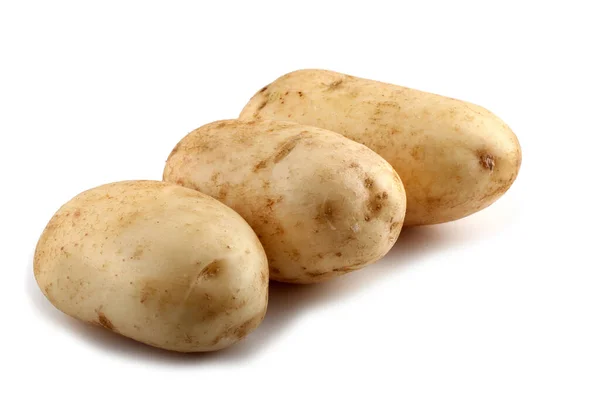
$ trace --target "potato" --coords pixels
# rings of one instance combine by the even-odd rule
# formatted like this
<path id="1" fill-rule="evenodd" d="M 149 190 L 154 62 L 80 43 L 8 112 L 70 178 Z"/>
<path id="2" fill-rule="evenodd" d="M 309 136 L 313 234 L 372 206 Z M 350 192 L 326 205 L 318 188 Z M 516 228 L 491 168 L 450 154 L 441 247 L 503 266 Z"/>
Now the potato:
<path id="1" fill-rule="evenodd" d="M 53 305 L 68 315 L 103 327 L 119 334 L 156 347 L 182 352 L 198 352 L 222 349 L 237 342 L 257 327 L 262 320 L 267 306 L 268 269 L 266 255 L 254 232 L 238 214 L 216 200 L 193 190 L 158 181 L 125 181 L 105 185 L 83 192 L 61 207 L 52 218 L 41 235 L 35 252 L 34 271 L 38 285 Z"/>
<path id="2" fill-rule="evenodd" d="M 384 158 L 396 169 L 403 181 L 407 195 L 406 226 L 442 223 L 462 218 L 489 206 L 508 190 L 516 178 L 521 164 L 521 149 L 516 136 L 504 122 L 482 107 L 454 99 L 393 85 L 323 70 L 301 70 L 284 75 L 262 89 L 252 98 L 241 113 L 240 120 L 265 119 L 291 121 L 335 131 L 372 149 Z"/>
<path id="3" fill-rule="evenodd" d="M 261 240 L 269 261 L 271 279 L 286 282 L 303 283 L 317 282 L 358 269 L 383 257 L 397 240 L 404 219 L 406 198 L 401 180 L 391 166 L 383 159 L 363 145 L 349 140 L 338 134 L 321 129 L 292 123 L 269 121 L 247 123 L 236 120 L 226 120 L 208 124 L 190 133 L 178 143 L 168 158 L 164 172 L 164 180 L 195 189 L 215 197 L 235 210 L 246 219 Z"/>

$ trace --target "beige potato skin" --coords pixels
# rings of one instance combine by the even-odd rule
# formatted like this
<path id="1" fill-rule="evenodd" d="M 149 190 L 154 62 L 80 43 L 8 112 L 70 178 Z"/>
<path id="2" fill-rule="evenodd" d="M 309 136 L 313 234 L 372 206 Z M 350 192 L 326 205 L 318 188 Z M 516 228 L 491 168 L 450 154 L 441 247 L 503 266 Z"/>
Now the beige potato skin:
<path id="1" fill-rule="evenodd" d="M 521 148 L 515 135 L 503 121 L 484 108 L 462 101 L 412 89 L 324 70 L 299 70 L 282 76 L 256 93 L 240 114 L 240 120 L 265 119 L 291 121 L 335 131 L 372 149 L 384 158 L 396 169 L 403 181 L 407 195 L 406 226 L 442 223 L 462 218 L 489 206 L 508 190 L 516 178 L 521 164 Z"/>
<path id="2" fill-rule="evenodd" d="M 190 133 L 178 143 L 168 158 L 164 172 L 164 180 L 195 189 L 215 197 L 235 210 L 247 221 L 257 234 L 263 245 L 269 261 L 271 279 L 285 282 L 300 283 L 317 282 L 358 269 L 383 257 L 398 238 L 405 214 L 406 200 L 402 182 L 391 166 L 382 158 L 367 148 L 336 133 L 288 122 L 226 120 L 208 124 Z"/>
<path id="3" fill-rule="evenodd" d="M 122 335 L 156 347 L 182 352 L 200 352 L 222 349 L 237 342 L 258 326 L 265 314 L 268 294 L 268 268 L 265 253 L 254 232 L 237 213 L 214 199 L 193 190 L 158 181 L 125 181 L 105 185 L 83 192 L 61 207 L 52 218 L 41 235 L 34 255 L 34 274 L 40 289 L 55 307 L 72 317 L 98 325 Z"/>

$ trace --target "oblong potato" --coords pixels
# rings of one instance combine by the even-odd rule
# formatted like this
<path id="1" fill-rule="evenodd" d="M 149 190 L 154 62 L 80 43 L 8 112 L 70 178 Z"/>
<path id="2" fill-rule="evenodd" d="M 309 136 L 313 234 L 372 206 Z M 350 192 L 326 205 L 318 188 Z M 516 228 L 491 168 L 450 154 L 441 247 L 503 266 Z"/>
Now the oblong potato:
<path id="1" fill-rule="evenodd" d="M 256 93 L 240 114 L 240 119 L 265 119 L 291 121 L 335 131 L 372 149 L 388 161 L 398 172 L 405 186 L 407 198 L 406 226 L 441 223 L 463 218 L 490 205 L 506 192 L 516 178 L 521 164 L 521 148 L 515 135 L 503 121 L 484 108 L 462 101 L 412 89 L 323 70 L 300 70 L 282 76 Z"/>
<path id="2" fill-rule="evenodd" d="M 265 253 L 255 234 L 244 220 L 234 211 L 210 197 L 193 190 L 158 181 L 125 181 L 105 185 L 83 192 L 62 206 L 51 219 L 39 239 L 34 258 L 34 273 L 39 287 L 54 306 L 72 317 L 99 325 L 120 334 L 155 347 L 182 352 L 196 352 L 218 350 L 237 342 L 258 326 L 265 314 L 268 294 L 268 267 Z"/>
<path id="3" fill-rule="evenodd" d="M 285 282 L 304 283 L 316 282 L 360 268 L 384 256 L 398 238 L 404 218 L 406 198 L 401 180 L 391 166 L 382 158 L 364 146 L 333 132 L 286 122 L 265 121 L 244 123 L 235 119 L 211 123 L 195 130 L 180 141 L 169 156 L 165 167 L 163 179 L 198 190 L 215 197 L 241 214 L 256 232 L 263 245 L 269 261 L 271 279 Z"/>

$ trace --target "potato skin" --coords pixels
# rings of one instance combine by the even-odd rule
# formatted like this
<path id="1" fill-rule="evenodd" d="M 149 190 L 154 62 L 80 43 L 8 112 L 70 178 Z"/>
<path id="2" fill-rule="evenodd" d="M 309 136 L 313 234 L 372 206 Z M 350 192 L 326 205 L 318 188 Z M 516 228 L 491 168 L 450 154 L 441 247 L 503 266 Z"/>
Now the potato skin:
<path id="1" fill-rule="evenodd" d="M 257 234 L 263 245 L 269 261 L 271 279 L 290 283 L 310 283 L 317 282 L 358 269 L 383 257 L 391 248 L 399 235 L 405 214 L 406 200 L 401 180 L 391 166 L 383 159 L 363 145 L 351 141 L 336 133 L 288 122 L 226 120 L 208 124 L 190 133 L 178 143 L 168 158 L 162 179 L 198 190 L 215 197 L 235 210 L 247 221 Z"/>
<path id="2" fill-rule="evenodd" d="M 55 307 L 72 317 L 101 326 L 119 334 L 156 347 L 182 352 L 198 352 L 222 349 L 237 342 L 258 326 L 265 314 L 268 294 L 268 267 L 265 253 L 254 232 L 238 214 L 216 200 L 193 190 L 158 181 L 123 181 L 97 187 L 79 194 L 60 208 L 51 219 L 40 237 L 34 256 L 34 274 L 40 289 Z"/>
<path id="3" fill-rule="evenodd" d="M 412 89 L 324 70 L 299 70 L 282 76 L 256 93 L 240 114 L 240 120 L 263 119 L 290 121 L 319 127 L 337 132 L 370 148 L 387 160 L 396 170 L 402 179 L 407 195 L 406 226 L 442 223 L 462 218 L 489 206 L 508 190 L 516 178 L 521 165 L 521 148 L 516 136 L 504 122 L 484 108 L 462 101 Z"/>

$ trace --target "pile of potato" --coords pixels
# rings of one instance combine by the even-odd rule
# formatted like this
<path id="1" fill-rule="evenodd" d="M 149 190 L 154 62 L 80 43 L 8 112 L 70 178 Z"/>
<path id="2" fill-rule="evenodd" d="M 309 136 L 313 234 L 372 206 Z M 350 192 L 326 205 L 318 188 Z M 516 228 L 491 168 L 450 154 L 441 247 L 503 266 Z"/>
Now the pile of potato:
<path id="1" fill-rule="evenodd" d="M 237 119 L 212 122 L 189 133 L 170 152 L 161 181 L 119 181 L 84 191 L 61 207 L 48 223 L 39 240 L 34 257 L 34 272 L 38 285 L 50 302 L 64 313 L 150 345 L 179 352 L 203 352 L 225 348 L 245 337 L 262 322 L 267 308 L 269 280 L 303 284 L 319 282 L 356 270 L 383 258 L 397 240 L 402 227 L 441 223 L 463 218 L 490 205 L 509 189 L 519 171 L 522 153 L 516 136 L 504 122 L 481 106 L 437 95 L 324 70 L 299 70 L 283 76 L 256 92 Z"/>

